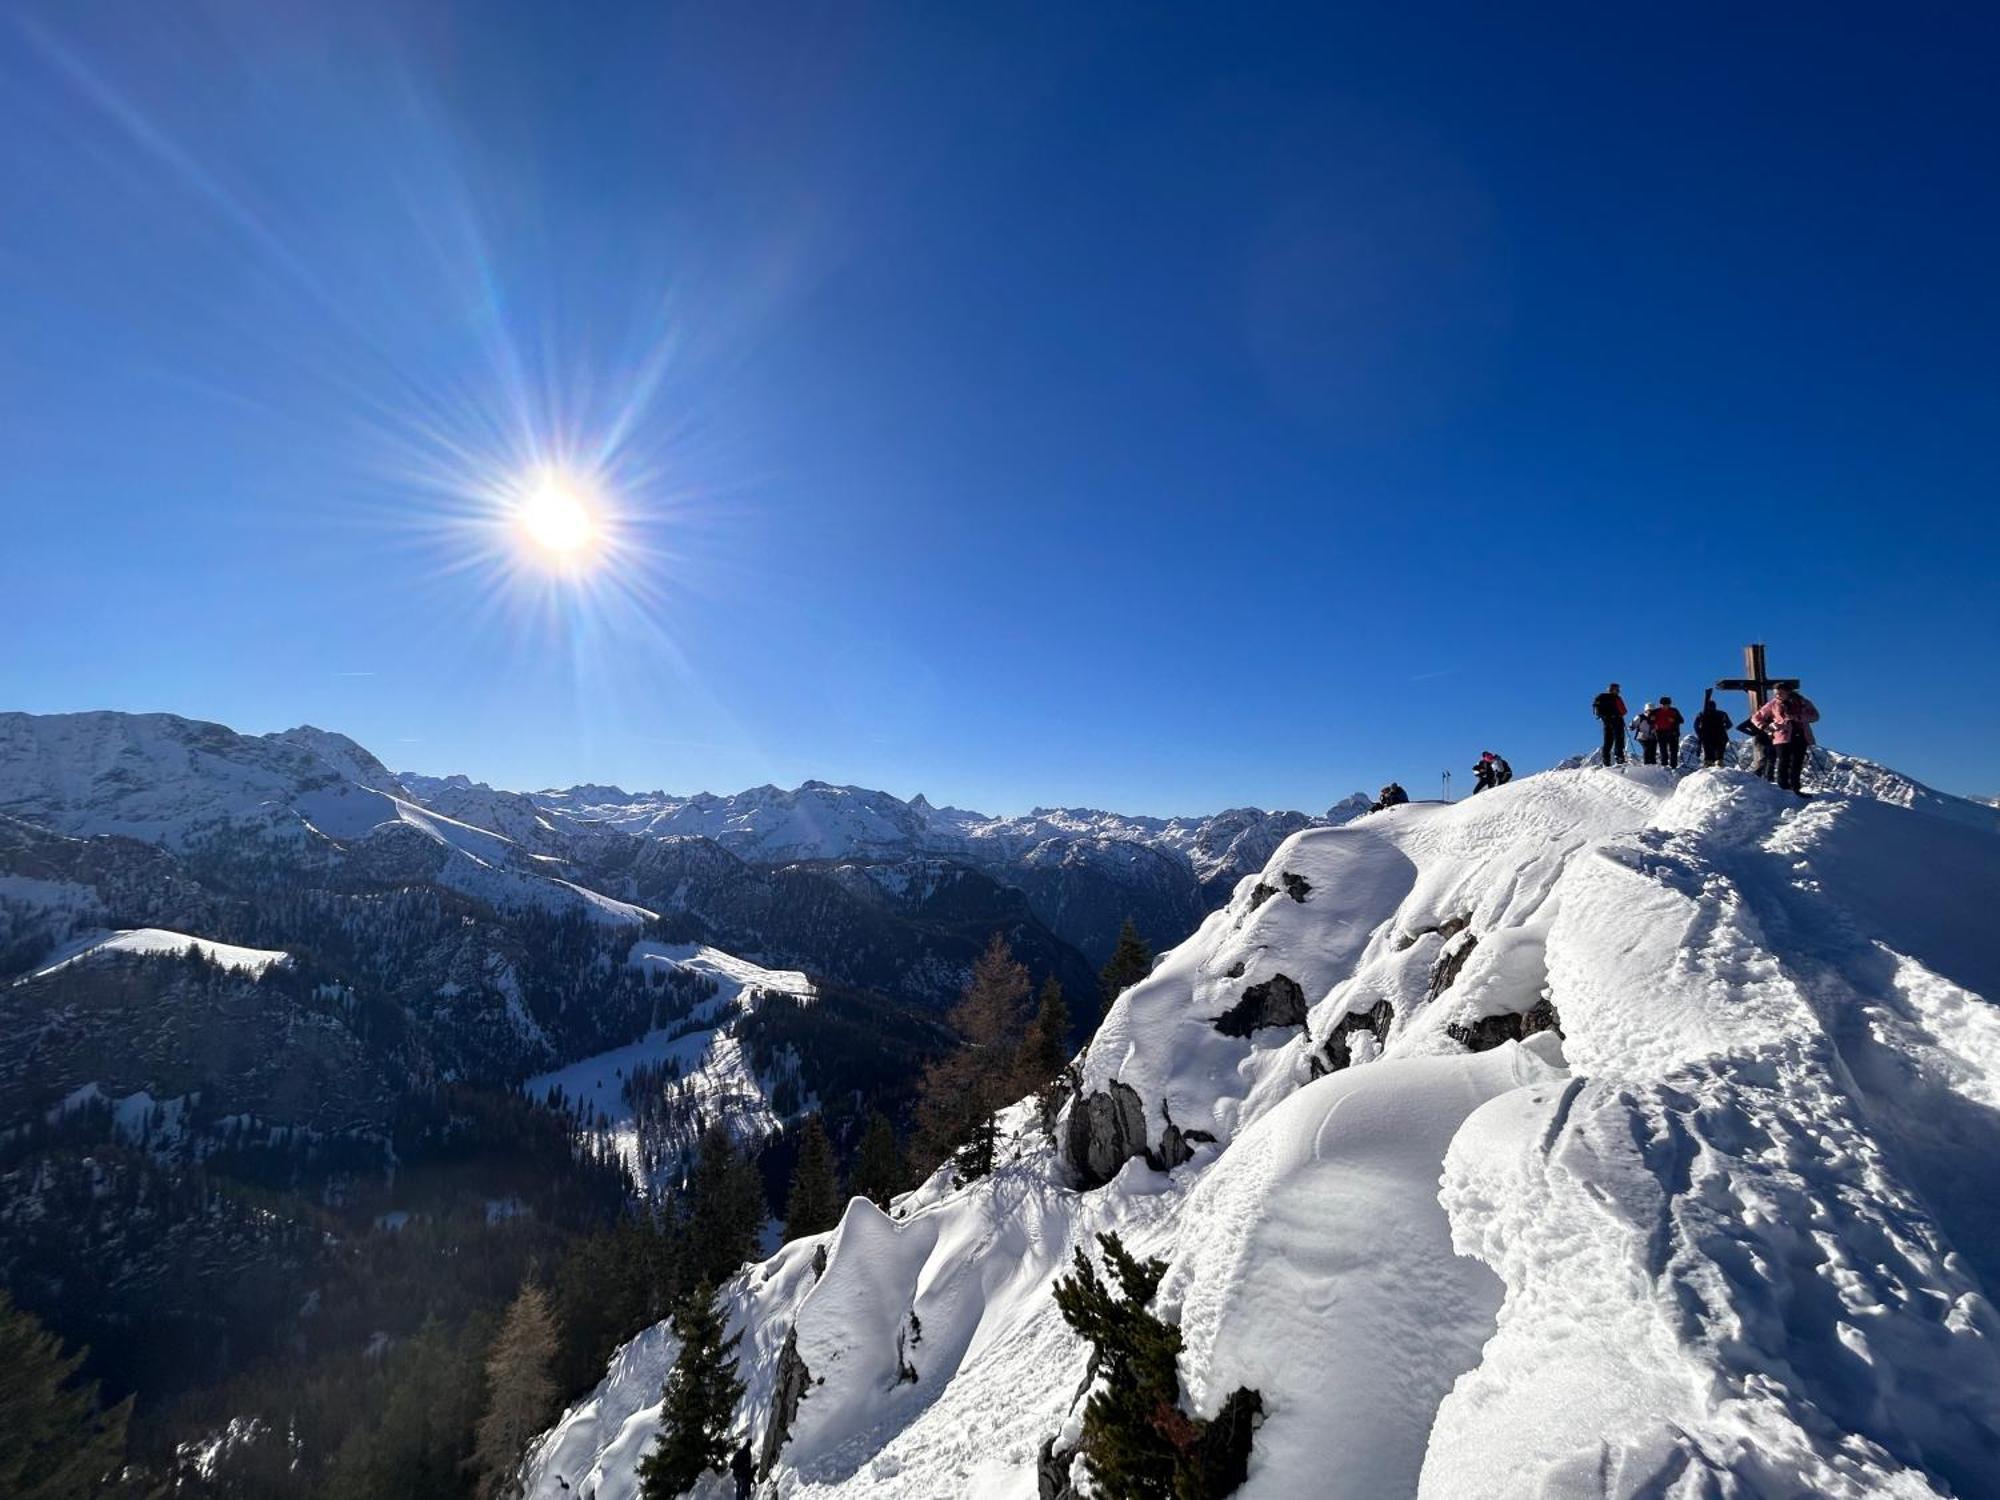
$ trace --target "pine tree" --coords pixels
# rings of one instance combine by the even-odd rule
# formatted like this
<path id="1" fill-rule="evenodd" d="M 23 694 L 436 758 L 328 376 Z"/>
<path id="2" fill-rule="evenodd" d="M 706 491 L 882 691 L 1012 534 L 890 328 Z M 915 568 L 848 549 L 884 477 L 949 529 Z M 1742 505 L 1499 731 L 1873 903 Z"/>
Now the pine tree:
<path id="1" fill-rule="evenodd" d="M 1067 1044 L 1069 1013 L 1061 985 L 1053 975 L 1044 981 L 1039 994 L 1037 1011 L 1021 1050 L 1018 1067 L 1024 1087 L 1040 1089 L 1064 1069 L 1070 1056 Z"/>
<path id="2" fill-rule="evenodd" d="M 809 1117 L 804 1126 L 787 1199 L 785 1233 L 788 1241 L 829 1229 L 838 1222 L 842 1208 L 833 1150 L 818 1114 Z"/>
<path id="3" fill-rule="evenodd" d="M 63 1355 L 60 1341 L 0 1289 L 0 1494 L 16 1500 L 62 1500 L 94 1494 L 123 1467 L 131 1399 L 107 1410 L 98 1408 L 96 1382 L 72 1382 L 87 1352 Z"/>
<path id="4" fill-rule="evenodd" d="M 1150 975 L 1153 960 L 1153 952 L 1140 935 L 1133 921 L 1128 917 L 1122 925 L 1115 951 L 1100 973 L 1103 1001 L 1107 1008 L 1125 989 Z"/>
<path id="5" fill-rule="evenodd" d="M 553 1417 L 559 1394 L 552 1373 L 558 1347 L 557 1329 L 548 1294 L 532 1282 L 525 1284 L 507 1310 L 501 1329 L 486 1360 L 488 1401 L 477 1426 L 472 1466 L 479 1475 L 479 1494 L 487 1500 L 516 1500 L 521 1493 L 520 1465 L 528 1445 Z"/>
<path id="6" fill-rule="evenodd" d="M 642 1500 L 668 1500 L 686 1493 L 705 1473 L 726 1471 L 731 1459 L 730 1435 L 736 1407 L 746 1388 L 738 1376 L 735 1352 L 741 1334 L 723 1338 L 724 1318 L 714 1286 L 698 1285 L 675 1308 L 672 1325 L 681 1347 L 664 1385 L 661 1435 L 658 1444 L 639 1464 Z"/>
<path id="7" fill-rule="evenodd" d="M 1113 1233 L 1098 1236 L 1115 1289 L 1104 1281 L 1080 1246 L 1075 1252 L 1075 1272 L 1057 1282 L 1054 1296 L 1067 1323 L 1092 1344 L 1095 1387 L 1086 1403 L 1080 1447 L 1096 1493 L 1114 1500 L 1221 1500 L 1243 1481 L 1255 1420 L 1263 1411 L 1260 1394 L 1243 1387 L 1231 1394 L 1213 1421 L 1189 1417 L 1181 1408 L 1177 1364 L 1182 1345 L 1181 1331 L 1147 1310 L 1168 1266 L 1157 1258 L 1139 1262 Z"/>
<path id="8" fill-rule="evenodd" d="M 1017 1069 L 1023 1089 L 1035 1091 L 1039 1116 L 1044 1130 L 1053 1130 L 1056 1117 L 1069 1091 L 1067 1034 L 1069 1029 L 1069 1012 L 1059 981 L 1051 975 L 1041 987 L 1036 1015 L 1021 1049 Z"/>
<path id="9" fill-rule="evenodd" d="M 695 1279 L 713 1284 L 721 1284 L 749 1258 L 767 1216 L 761 1179 L 755 1167 L 735 1148 L 725 1127 L 718 1122 L 710 1125 L 701 1137 L 689 1194 L 688 1241 L 688 1269 Z"/>
<path id="10" fill-rule="evenodd" d="M 869 1199 L 886 1212 L 894 1195 L 901 1190 L 904 1180 L 904 1167 L 891 1123 L 881 1112 L 875 1111 L 871 1115 L 860 1146 L 852 1178 L 852 1191 Z"/>
<path id="11" fill-rule="evenodd" d="M 974 970 L 962 998 L 948 1018 L 961 1040 L 959 1048 L 929 1065 L 920 1085 L 919 1110 L 919 1151 L 931 1162 L 953 1159 L 961 1182 L 984 1176 L 993 1169 L 998 1144 L 994 1112 L 1020 1097 L 1016 1052 L 1022 1027 L 1022 1006 L 1030 987 L 1026 968 L 1015 960 L 1003 936 L 996 933 Z"/>

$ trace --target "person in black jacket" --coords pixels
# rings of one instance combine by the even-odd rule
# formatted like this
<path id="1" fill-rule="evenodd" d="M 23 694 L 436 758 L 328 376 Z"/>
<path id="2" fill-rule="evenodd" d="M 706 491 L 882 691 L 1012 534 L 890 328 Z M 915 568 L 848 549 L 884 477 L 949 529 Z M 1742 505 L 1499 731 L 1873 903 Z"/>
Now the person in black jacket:
<path id="1" fill-rule="evenodd" d="M 1702 753 L 1704 768 L 1722 767 L 1726 757 L 1730 724 L 1729 716 L 1713 701 L 1713 688 L 1705 692 L 1704 705 L 1694 719 L 1693 728 Z"/>
<path id="2" fill-rule="evenodd" d="M 1392 781 L 1381 790 L 1372 811 L 1380 811 L 1389 807 L 1406 804 L 1409 800 L 1408 794 L 1399 784 Z"/>
<path id="3" fill-rule="evenodd" d="M 1601 761 L 1606 768 L 1613 763 L 1614 755 L 1617 764 L 1626 765 L 1626 746 L 1625 721 L 1627 710 L 1618 684 L 1614 682 L 1593 700 L 1593 711 L 1602 728 L 1603 734 Z"/>
<path id="4" fill-rule="evenodd" d="M 1491 751 L 1485 751 L 1473 767 L 1475 777 L 1474 794 L 1493 788 L 1499 784 L 1498 778 L 1497 759 Z"/>

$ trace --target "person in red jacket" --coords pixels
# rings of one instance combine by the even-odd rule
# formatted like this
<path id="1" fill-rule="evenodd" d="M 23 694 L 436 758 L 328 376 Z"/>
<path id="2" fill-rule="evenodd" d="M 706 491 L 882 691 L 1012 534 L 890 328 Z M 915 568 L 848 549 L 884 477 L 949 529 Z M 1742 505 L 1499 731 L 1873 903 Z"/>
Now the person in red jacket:
<path id="1" fill-rule="evenodd" d="M 1593 712 L 1600 722 L 1603 732 L 1603 741 L 1601 755 L 1602 764 L 1607 767 L 1613 763 L 1614 755 L 1617 765 L 1626 764 L 1625 720 L 1627 709 L 1620 693 L 1620 684 L 1610 683 L 1608 690 L 1597 695 L 1593 703 Z"/>
<path id="2" fill-rule="evenodd" d="M 1678 769 L 1680 761 L 1680 742 L 1684 716 L 1673 704 L 1671 697 L 1664 696 L 1652 711 L 1651 720 L 1658 749 L 1658 757 L 1661 764 Z"/>
<path id="3" fill-rule="evenodd" d="M 1768 734 L 1775 749 L 1777 785 L 1803 795 L 1801 784 L 1804 766 L 1814 737 L 1811 725 L 1819 719 L 1818 709 L 1793 686 L 1781 687 L 1775 696 L 1756 710 L 1749 722 Z"/>

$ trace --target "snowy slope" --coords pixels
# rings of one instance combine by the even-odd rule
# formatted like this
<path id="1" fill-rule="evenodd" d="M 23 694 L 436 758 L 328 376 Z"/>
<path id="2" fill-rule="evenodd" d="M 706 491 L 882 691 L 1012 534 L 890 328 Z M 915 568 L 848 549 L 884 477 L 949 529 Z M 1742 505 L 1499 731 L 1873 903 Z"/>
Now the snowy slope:
<path id="1" fill-rule="evenodd" d="M 616 1147 L 637 1181 L 655 1187 L 679 1171 L 681 1153 L 692 1144 L 702 1122 L 721 1120 L 740 1144 L 753 1145 L 785 1124 L 771 1100 L 771 1083 L 752 1067 L 734 1033 L 736 1021 L 772 995 L 784 995 L 808 1004 L 816 994 L 806 974 L 768 969 L 705 945 L 670 945 L 644 940 L 634 944 L 627 962 L 639 969 L 669 968 L 712 981 L 717 989 L 677 1026 L 655 1028 L 638 1040 L 526 1080 L 520 1087 L 531 1098 L 542 1099 L 554 1091 Z M 645 1150 L 634 1108 L 622 1085 L 636 1067 L 671 1065 L 677 1113 L 685 1113 L 693 1126 L 672 1143 L 679 1149 L 663 1161 Z"/>
<path id="2" fill-rule="evenodd" d="M 638 925 L 649 913 L 555 878 L 512 839 L 412 802 L 374 757 L 346 737 L 307 727 L 263 738 L 171 715 L 95 712 L 57 715 L 0 714 L 0 811 L 69 836 L 120 835 L 180 852 L 272 844 L 293 858 L 327 861 L 355 859 L 414 878 L 425 877 L 499 907 L 573 908 L 606 923 Z"/>
<path id="3" fill-rule="evenodd" d="M 156 927 L 118 931 L 79 939 L 48 957 L 28 978 L 42 978 L 68 966 L 100 956 L 118 954 L 153 956 L 183 954 L 192 946 L 221 967 L 259 975 L 272 966 L 290 963 L 290 956 L 283 951 L 259 949 L 218 942 Z"/>
<path id="4" fill-rule="evenodd" d="M 2000 1495 L 2000 1142 L 2000 971 L 1988 923 L 2000 897 L 2000 843 L 1983 830 L 1864 796 L 1797 801 L 1735 771 L 1688 775 L 1555 771 L 1452 806 L 1412 806 L 1298 834 L 1105 1018 L 1054 1144 L 1015 1109 L 1002 1170 L 963 1190 L 934 1179 L 886 1216 L 858 1201 L 831 1235 L 792 1245 L 729 1288 L 749 1383 L 738 1431 L 773 1458 L 768 1492 L 786 1496 L 1035 1496 L 1043 1443 L 1071 1443 L 1086 1353 L 1056 1315 L 1049 1289 L 1074 1249 L 1107 1227 L 1172 1265 L 1158 1305 L 1183 1326 L 1185 1398 L 1205 1416 L 1238 1384 L 1263 1393 L 1246 1497 Z M 530 1493 L 630 1497 L 669 1350 L 656 1330 L 546 1439 Z M 806 1397 L 789 1416 L 777 1394 L 804 1374 Z M 917 1380 L 898 1382 L 898 1335 Z"/>

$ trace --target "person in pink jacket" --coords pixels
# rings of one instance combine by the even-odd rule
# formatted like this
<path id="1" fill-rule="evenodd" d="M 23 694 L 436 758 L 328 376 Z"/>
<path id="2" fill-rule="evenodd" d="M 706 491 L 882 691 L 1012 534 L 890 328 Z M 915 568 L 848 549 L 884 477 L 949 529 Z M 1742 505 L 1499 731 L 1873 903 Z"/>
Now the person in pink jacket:
<path id="1" fill-rule="evenodd" d="M 1780 688 L 1775 696 L 1756 710 L 1749 722 L 1768 733 L 1776 751 L 1777 763 L 1776 780 L 1780 787 L 1802 794 L 1802 774 L 1809 750 L 1814 741 L 1811 725 L 1819 719 L 1818 709 L 1795 686 Z"/>

